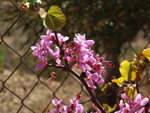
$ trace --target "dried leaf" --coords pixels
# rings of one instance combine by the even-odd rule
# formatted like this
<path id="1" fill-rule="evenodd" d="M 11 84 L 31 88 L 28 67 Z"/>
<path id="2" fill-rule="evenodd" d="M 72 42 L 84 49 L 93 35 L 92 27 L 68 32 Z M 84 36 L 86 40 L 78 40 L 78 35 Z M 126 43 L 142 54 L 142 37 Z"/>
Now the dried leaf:
<path id="1" fill-rule="evenodd" d="M 142 68 L 140 66 L 136 74 L 136 82 L 138 82 L 142 80 Z"/>

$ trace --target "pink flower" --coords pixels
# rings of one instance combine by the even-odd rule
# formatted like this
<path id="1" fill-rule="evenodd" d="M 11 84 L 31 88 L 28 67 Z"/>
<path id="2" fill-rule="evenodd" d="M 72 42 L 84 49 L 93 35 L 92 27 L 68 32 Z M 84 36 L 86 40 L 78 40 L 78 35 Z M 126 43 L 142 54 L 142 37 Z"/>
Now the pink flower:
<path id="1" fill-rule="evenodd" d="M 53 99 L 52 102 L 56 107 L 55 109 L 55 113 L 62 113 L 63 107 L 60 106 L 62 105 L 60 105 L 62 101 L 62 100 Z"/>
<path id="2" fill-rule="evenodd" d="M 120 110 L 114 113 L 141 113 L 145 111 L 144 105 L 145 106 L 149 101 L 149 99 L 147 98 L 143 98 L 142 100 L 142 97 L 140 93 L 138 93 L 135 98 L 135 99 L 134 103 L 132 100 L 130 100 L 125 103 L 125 107 L 123 101 L 124 100 L 120 100 L 120 105 L 119 103 L 120 109 Z"/>
<path id="3" fill-rule="evenodd" d="M 60 105 L 62 101 L 61 100 L 53 99 L 52 101 L 55 106 L 56 106 L 55 111 L 55 113 L 62 113 L 62 110 L 64 110 L 64 113 L 69 113 L 73 111 L 75 111 L 75 113 L 82 113 L 83 111 L 83 107 L 80 103 L 79 105 L 79 101 L 80 97 L 78 93 L 76 96 L 76 98 L 70 99 L 71 104 L 67 106 L 65 104 L 62 108 Z M 52 113 L 52 111 L 49 112 Z"/>
<path id="4" fill-rule="evenodd" d="M 55 106 L 60 105 L 62 101 L 62 100 L 53 99 L 52 102 Z"/>
<path id="5" fill-rule="evenodd" d="M 89 62 L 93 65 L 97 64 L 96 63 L 96 59 L 92 56 L 89 57 Z"/>
<path id="6" fill-rule="evenodd" d="M 41 52 L 41 48 L 39 44 L 36 44 L 36 46 L 32 46 L 31 49 L 34 50 L 32 53 L 33 56 L 38 56 Z"/>
<path id="7" fill-rule="evenodd" d="M 96 89 L 96 87 L 93 82 L 92 80 L 88 80 L 88 86 L 93 89 Z"/>
<path id="8" fill-rule="evenodd" d="M 104 58 L 100 57 L 98 56 L 100 55 L 95 55 L 93 50 L 91 50 L 91 48 L 94 43 L 94 41 L 92 40 L 86 40 L 85 35 L 78 34 L 74 35 L 76 36 L 73 40 L 73 42 L 70 42 L 67 46 L 65 43 L 69 38 L 69 37 L 61 35 L 60 33 L 57 33 L 57 36 L 58 40 L 56 40 L 56 36 L 55 35 L 51 30 L 47 30 L 46 35 L 42 35 L 40 38 L 42 39 L 39 44 L 35 45 L 37 46 L 32 46 L 33 52 L 32 54 L 38 58 L 40 62 L 36 67 L 36 70 L 40 70 L 46 66 L 48 61 L 52 59 L 54 59 L 56 63 L 60 66 L 62 66 L 61 58 L 60 55 L 60 51 L 64 52 L 62 58 L 63 56 L 63 60 L 67 60 L 69 64 L 71 62 L 78 65 L 76 66 L 81 69 L 81 71 L 86 73 L 87 75 L 87 80 L 90 88 L 95 89 L 96 89 L 96 86 L 94 86 L 94 82 L 98 84 L 102 84 L 104 81 L 101 76 L 105 74 L 105 70 L 103 64 L 109 64 L 105 62 Z M 60 46 L 59 48 L 56 42 L 57 41 L 59 41 Z M 51 55 L 52 57 L 48 59 L 47 56 Z M 50 47 L 53 46 L 54 46 L 54 50 Z M 89 72 L 92 75 L 88 75 Z"/>
<path id="9" fill-rule="evenodd" d="M 89 55 L 85 52 L 81 52 L 80 50 L 79 55 L 78 61 L 81 63 L 86 63 L 89 59 Z"/>
<path id="10" fill-rule="evenodd" d="M 130 98 L 124 93 L 122 94 L 121 95 L 122 99 L 129 100 L 127 99 L 132 99 Z"/>
<path id="11" fill-rule="evenodd" d="M 56 39 L 54 32 L 53 34 L 51 30 L 47 30 L 46 35 L 42 35 L 40 38 L 46 41 L 55 41 Z M 70 38 L 66 36 L 65 37 L 59 33 L 57 33 L 57 34 L 58 39 L 61 43 L 66 41 Z"/>
<path id="12" fill-rule="evenodd" d="M 73 111 L 77 111 L 74 113 L 82 113 L 83 111 L 83 107 L 80 103 L 79 105 L 79 101 L 80 97 L 78 93 L 76 96 L 76 98 L 70 99 L 71 105 L 67 106 L 64 106 L 64 110 L 67 111 L 64 113 L 69 113 Z"/>
<path id="13" fill-rule="evenodd" d="M 99 109 L 95 112 L 98 113 L 102 113 Z"/>
<path id="14" fill-rule="evenodd" d="M 83 107 L 80 103 L 79 105 L 79 98 L 78 97 L 75 99 L 76 98 L 70 99 L 71 105 L 71 109 L 72 111 L 76 111 L 76 113 L 82 113 L 83 111 Z"/>
<path id="15" fill-rule="evenodd" d="M 81 104 L 78 104 L 76 107 L 76 113 L 82 113 L 84 108 L 83 107 Z"/>
<path id="16" fill-rule="evenodd" d="M 54 113 L 51 111 L 47 112 L 50 113 Z"/>
<path id="17" fill-rule="evenodd" d="M 85 43 L 89 49 L 94 43 L 94 41 L 92 40 L 89 40 L 85 41 Z"/>
<path id="18" fill-rule="evenodd" d="M 59 66 L 62 66 L 61 60 L 59 58 L 60 51 L 59 47 L 56 46 L 54 50 L 50 49 L 49 48 L 49 53 L 52 57 L 53 56 L 54 59 Z"/>
<path id="19" fill-rule="evenodd" d="M 84 63 L 79 63 L 79 65 L 80 69 L 84 72 L 87 71 L 91 71 L 91 68 L 88 64 Z"/>
<path id="20" fill-rule="evenodd" d="M 54 57 L 54 59 L 60 58 L 59 57 L 60 51 L 59 47 L 56 46 L 54 50 L 50 49 L 49 50 L 50 55 Z"/>
<path id="21" fill-rule="evenodd" d="M 42 62 L 38 64 L 37 64 L 35 68 L 36 71 L 38 71 L 44 68 L 46 65 L 46 64 Z"/>
<path id="22" fill-rule="evenodd" d="M 53 39 L 55 36 L 51 34 L 52 32 L 53 31 L 48 29 L 46 33 L 46 35 L 41 35 L 41 37 L 40 38 L 46 41 L 53 41 Z"/>
<path id="23" fill-rule="evenodd" d="M 149 99 L 147 98 L 142 99 L 141 94 L 137 94 L 135 98 L 135 102 L 132 108 L 129 113 L 134 113 L 139 109 L 140 109 L 144 106 L 149 102 Z"/>
<path id="24" fill-rule="evenodd" d="M 99 84 L 101 84 L 105 81 L 100 77 L 102 76 L 98 73 L 95 73 L 91 74 L 88 70 L 86 73 L 87 80 L 89 84 L 89 87 L 93 89 L 96 89 L 96 85 L 95 87 L 93 81 Z"/>
<path id="25" fill-rule="evenodd" d="M 66 42 L 69 38 L 69 37 L 61 35 L 60 33 L 57 33 L 58 39 L 61 43 L 64 42 Z"/>
<path id="26" fill-rule="evenodd" d="M 40 70 L 44 68 L 47 64 L 47 59 L 43 56 L 39 56 L 38 60 L 39 59 L 40 62 L 41 60 L 41 63 L 37 64 L 35 68 L 35 70 L 39 71 Z"/>

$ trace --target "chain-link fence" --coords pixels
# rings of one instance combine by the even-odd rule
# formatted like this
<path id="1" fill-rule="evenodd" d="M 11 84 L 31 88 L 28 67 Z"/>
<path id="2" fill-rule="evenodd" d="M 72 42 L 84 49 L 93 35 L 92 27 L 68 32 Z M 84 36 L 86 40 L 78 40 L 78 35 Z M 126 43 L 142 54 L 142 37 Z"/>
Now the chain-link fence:
<path id="1" fill-rule="evenodd" d="M 0 88 L 0 113 L 13 113 L 17 112 L 24 113 L 28 113 L 33 112 L 37 113 L 46 112 L 46 111 L 54 108 L 51 101 L 55 98 L 63 100 L 63 104 L 68 104 L 70 99 L 78 93 L 88 97 L 88 94 L 81 83 L 69 73 L 65 72 L 61 72 L 61 70 L 57 70 L 54 68 L 46 68 L 39 72 L 35 71 L 34 67 L 37 63 L 37 59 L 32 56 L 31 46 L 35 45 L 39 40 L 41 34 L 45 34 L 45 30 L 39 17 L 31 11 L 22 11 L 18 8 L 22 1 L 12 0 L 3 0 L 0 7 L 1 9 L 0 15 L 1 15 L 0 42 L 0 79 L 1 83 Z M 46 10 L 51 5 L 58 5 L 61 7 L 67 18 L 67 23 L 65 27 L 60 31 L 63 35 L 68 35 L 71 40 L 76 32 L 85 33 L 87 38 L 95 40 L 95 44 L 94 48 L 96 52 L 103 56 L 108 60 L 113 62 L 116 67 L 112 69 L 108 69 L 108 74 L 105 78 L 105 83 L 110 82 L 113 76 L 120 77 L 119 68 L 119 63 L 126 59 L 132 61 L 135 55 L 139 54 L 143 49 L 149 47 L 149 25 L 150 11 L 147 7 L 148 4 L 146 0 L 141 3 L 127 0 L 128 1 L 114 1 L 114 2 L 107 0 L 87 1 L 81 0 L 83 1 L 75 0 L 71 1 L 65 0 L 60 1 L 50 0 L 43 0 L 43 6 Z M 100 91 L 101 85 L 95 92 L 96 97 L 102 102 L 106 103 L 111 101 L 111 107 L 116 101 L 113 96 L 119 96 L 116 92 L 115 88 L 110 88 L 108 93 L 105 95 Z M 140 88 L 150 93 L 149 89 L 147 88 L 149 85 L 149 72 L 148 67 L 143 67 L 143 78 L 140 84 Z M 54 70 L 60 74 L 52 84 L 48 86 L 50 74 L 50 72 Z M 80 100 L 83 105 L 86 111 L 87 111 L 91 108 L 92 104 L 90 101 Z M 143 9 L 138 8 L 141 6 Z M 80 73 L 77 69 L 76 71 Z"/>

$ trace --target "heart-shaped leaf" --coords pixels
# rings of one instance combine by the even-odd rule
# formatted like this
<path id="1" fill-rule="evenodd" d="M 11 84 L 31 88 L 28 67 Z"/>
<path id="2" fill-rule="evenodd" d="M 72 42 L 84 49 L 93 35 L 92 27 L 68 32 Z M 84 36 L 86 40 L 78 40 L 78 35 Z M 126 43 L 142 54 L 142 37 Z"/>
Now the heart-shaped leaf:
<path id="1" fill-rule="evenodd" d="M 47 11 L 49 12 L 45 12 L 44 9 L 40 9 L 40 12 L 39 13 L 41 17 L 43 20 L 43 25 L 47 28 L 52 30 L 56 30 L 60 29 L 64 26 L 66 22 L 66 18 L 64 14 L 63 14 L 61 10 L 58 6 L 52 5 L 54 6 L 51 6 L 49 10 Z"/>
<path id="2" fill-rule="evenodd" d="M 136 66 L 132 63 L 130 63 L 130 62 L 126 60 L 124 61 L 120 64 L 120 69 L 119 69 L 122 76 L 126 81 L 134 81 L 136 77 L 136 73 L 137 71 Z"/>

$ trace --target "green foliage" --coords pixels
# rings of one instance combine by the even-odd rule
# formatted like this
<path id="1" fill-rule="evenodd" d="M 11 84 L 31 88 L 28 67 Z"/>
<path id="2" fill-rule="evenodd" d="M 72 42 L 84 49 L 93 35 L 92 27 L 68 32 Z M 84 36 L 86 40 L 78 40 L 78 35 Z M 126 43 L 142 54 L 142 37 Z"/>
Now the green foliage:
<path id="1" fill-rule="evenodd" d="M 49 12 L 43 11 L 45 10 L 41 8 L 39 13 L 43 21 L 43 25 L 47 28 L 52 30 L 56 30 L 60 29 L 64 26 L 66 22 L 66 18 L 65 15 L 64 15 L 59 7 L 54 5 L 55 6 L 51 6 L 48 11 Z"/>
<path id="2" fill-rule="evenodd" d="M 95 48 L 97 52 L 101 52 L 103 51 L 99 51 L 100 47 L 107 46 L 106 50 L 107 54 L 111 54 L 109 58 L 111 59 L 113 58 L 117 58 L 117 56 L 121 53 L 122 49 L 122 45 L 126 42 L 131 40 L 134 39 L 137 34 L 141 29 L 146 31 L 147 32 L 149 30 L 150 26 L 150 16 L 148 15 L 150 10 L 150 4 L 149 0 L 137 1 L 132 1 L 116 0 L 105 2 L 107 1 L 99 0 L 83 0 L 79 1 L 69 0 L 62 1 L 64 0 L 47 0 L 49 1 L 42 0 L 42 4 L 39 5 L 42 7 L 47 11 L 50 5 L 56 5 L 60 7 L 65 14 L 67 18 L 66 27 L 63 27 L 65 28 L 60 31 L 71 36 L 73 36 L 75 32 L 76 33 L 84 33 L 83 32 L 88 35 L 85 37 L 92 39 L 92 38 L 96 41 L 96 45 Z M 37 15 L 32 15 L 35 10 L 31 11 L 31 12 L 23 14 L 28 20 L 35 28 L 40 28 L 41 26 L 41 21 L 38 17 Z M 0 15 L 6 19 L 10 18 L 11 17 L 9 21 L 13 19 L 18 16 L 18 11 L 11 7 L 9 12 L 1 13 L 1 12 L 6 10 L 0 10 Z M 23 27 L 28 26 L 22 22 L 24 21 L 20 21 L 19 23 L 18 21 L 18 26 L 22 26 Z M 36 5 L 35 0 L 25 0 L 25 2 L 31 2 L 31 4 Z M 20 1 L 15 1 L 18 5 Z M 148 27 L 143 27 L 146 25 Z M 66 29 L 67 27 L 70 29 Z"/>

